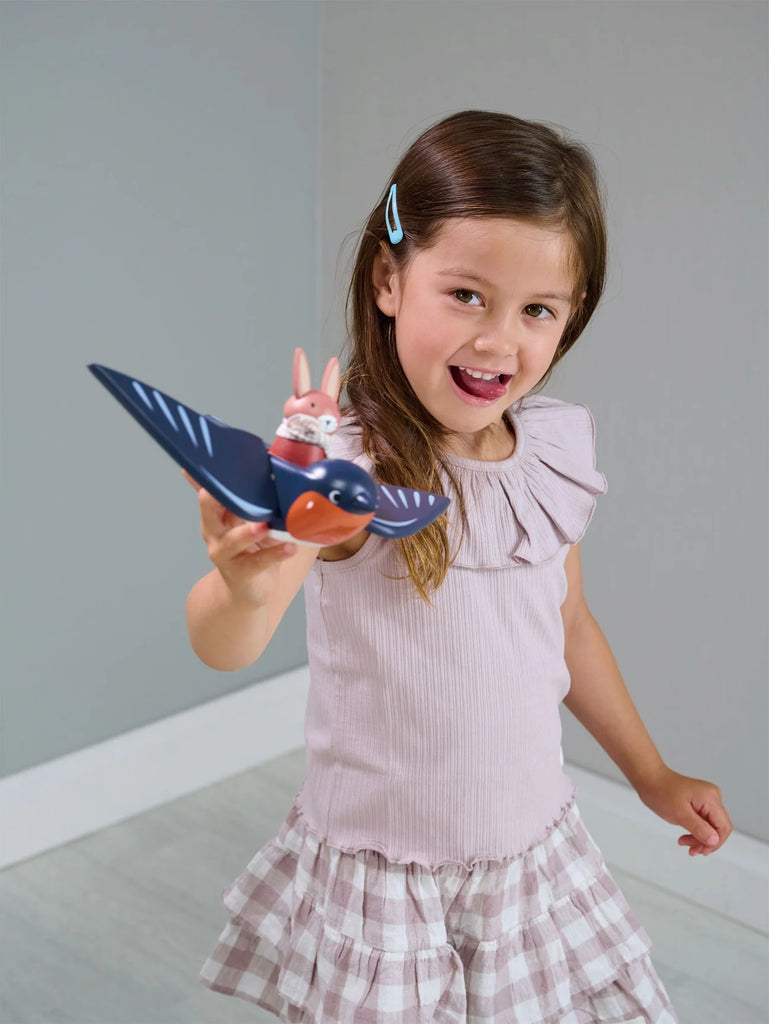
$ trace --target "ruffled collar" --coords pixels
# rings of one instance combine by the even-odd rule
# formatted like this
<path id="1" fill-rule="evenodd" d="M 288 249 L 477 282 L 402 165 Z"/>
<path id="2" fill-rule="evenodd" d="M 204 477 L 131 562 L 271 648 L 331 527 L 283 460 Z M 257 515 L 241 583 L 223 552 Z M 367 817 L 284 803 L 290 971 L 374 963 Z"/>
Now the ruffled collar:
<path id="1" fill-rule="evenodd" d="M 526 434 L 521 415 L 521 405 L 520 401 L 505 411 L 505 416 L 512 428 L 515 436 L 515 447 L 510 456 L 505 459 L 497 461 L 478 460 L 449 453 L 445 453 L 443 459 L 454 468 L 472 472 L 505 472 L 515 467 L 522 458 L 526 445 Z"/>
<path id="2" fill-rule="evenodd" d="M 445 457 L 463 492 L 468 521 L 454 565 L 479 568 L 508 567 L 512 564 L 537 564 L 551 559 L 564 544 L 576 544 L 583 536 L 596 508 L 596 495 L 607 492 L 606 478 L 595 467 L 595 423 L 588 408 L 540 395 L 525 398 L 507 411 L 516 439 L 515 450 L 509 458 L 498 462 L 477 461 L 451 454 Z M 459 511 L 455 504 L 448 510 L 455 536 L 459 536 Z"/>
<path id="3" fill-rule="evenodd" d="M 607 492 L 606 478 L 595 467 L 595 425 L 588 407 L 545 396 L 527 396 L 506 410 L 516 438 L 514 451 L 507 459 L 496 462 L 479 461 L 450 454 L 444 456 L 463 492 L 468 521 L 454 565 L 472 568 L 506 568 L 543 563 L 551 559 L 564 544 L 575 544 L 583 537 L 596 508 L 596 495 Z M 360 427 L 349 417 L 345 417 L 335 437 L 334 457 L 351 459 L 371 473 L 372 463 L 361 451 Z M 461 530 L 458 503 L 455 499 L 448 511 L 454 541 L 459 539 Z M 451 495 L 450 483 L 442 472 L 447 493 Z M 375 548 L 370 541 L 362 550 Z"/>

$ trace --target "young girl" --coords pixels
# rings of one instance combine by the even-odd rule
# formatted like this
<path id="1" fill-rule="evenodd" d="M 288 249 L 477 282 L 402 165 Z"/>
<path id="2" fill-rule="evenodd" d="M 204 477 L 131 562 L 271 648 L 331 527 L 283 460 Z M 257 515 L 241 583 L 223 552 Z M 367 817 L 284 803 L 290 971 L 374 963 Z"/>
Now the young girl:
<path id="1" fill-rule="evenodd" d="M 562 758 L 559 704 L 563 701 L 600 742 L 653 811 L 688 831 L 678 840 L 693 856 L 718 850 L 732 829 L 717 786 L 677 774 L 664 764 L 634 708 L 606 640 L 582 596 L 579 544 L 606 483 L 595 467 L 593 418 L 587 408 L 537 394 L 587 324 L 603 292 L 606 236 L 594 165 L 587 151 L 546 126 L 499 114 L 467 110 L 430 127 L 406 152 L 362 233 L 349 294 L 352 352 L 345 379 L 349 404 L 333 453 L 363 466 L 380 481 L 451 495 L 449 512 L 417 535 L 396 542 L 362 532 L 345 543 L 319 550 L 267 539 L 265 524 L 243 523 L 200 491 L 203 531 L 215 567 L 191 591 L 187 613 L 193 648 L 208 665 L 228 671 L 257 660 L 303 582 L 306 596 L 311 687 L 306 722 L 307 778 L 282 829 L 224 894 L 231 919 L 201 975 L 211 989 L 253 1001 L 288 1022 L 570 1024 L 605 1022 L 668 1024 L 677 1019 L 649 957 L 650 944 L 582 824 Z"/>

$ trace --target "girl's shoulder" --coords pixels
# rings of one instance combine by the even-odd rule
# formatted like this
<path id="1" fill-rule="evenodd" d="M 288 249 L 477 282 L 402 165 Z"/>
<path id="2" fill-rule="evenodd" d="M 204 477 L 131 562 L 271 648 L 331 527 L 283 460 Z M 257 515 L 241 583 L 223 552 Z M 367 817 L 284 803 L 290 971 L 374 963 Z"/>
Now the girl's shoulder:
<path id="1" fill-rule="evenodd" d="M 596 424 L 591 411 L 585 404 L 571 403 L 551 396 L 535 395 L 526 397 L 511 407 L 508 412 L 515 426 L 516 419 L 534 453 L 541 456 L 546 450 L 544 446 L 557 440 L 559 444 L 572 458 L 581 462 L 588 461 L 595 467 Z"/>

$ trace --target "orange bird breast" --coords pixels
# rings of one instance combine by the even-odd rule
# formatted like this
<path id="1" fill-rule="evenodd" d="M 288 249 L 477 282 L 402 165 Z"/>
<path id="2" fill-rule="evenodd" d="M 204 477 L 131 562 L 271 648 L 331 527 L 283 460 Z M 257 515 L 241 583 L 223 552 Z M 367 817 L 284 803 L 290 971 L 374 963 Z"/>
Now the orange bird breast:
<path id="1" fill-rule="evenodd" d="M 289 533 L 298 540 L 326 546 L 342 543 L 366 527 L 373 518 L 375 513 L 359 514 L 347 512 L 318 492 L 308 491 L 300 495 L 292 505 L 286 517 L 286 527 Z"/>

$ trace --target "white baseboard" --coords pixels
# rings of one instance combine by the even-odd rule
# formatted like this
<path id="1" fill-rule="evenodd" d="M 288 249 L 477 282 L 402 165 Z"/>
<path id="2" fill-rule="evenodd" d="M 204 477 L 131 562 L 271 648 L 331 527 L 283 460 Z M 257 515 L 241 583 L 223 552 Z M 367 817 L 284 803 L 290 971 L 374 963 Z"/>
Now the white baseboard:
<path id="1" fill-rule="evenodd" d="M 0 868 L 7 867 L 241 772 L 304 745 L 303 722 L 309 679 L 306 666 L 128 733 L 0 780 Z M 577 786 L 580 811 L 608 864 L 769 934 L 769 844 L 736 832 L 715 856 L 691 858 L 675 842 L 681 831 L 663 822 L 644 807 L 630 787 L 566 763 L 566 769 Z"/>
<path id="2" fill-rule="evenodd" d="M 307 666 L 273 678 L 0 780 L 0 868 L 36 855 L 190 793 L 304 745 L 304 714 L 309 682 Z"/>

